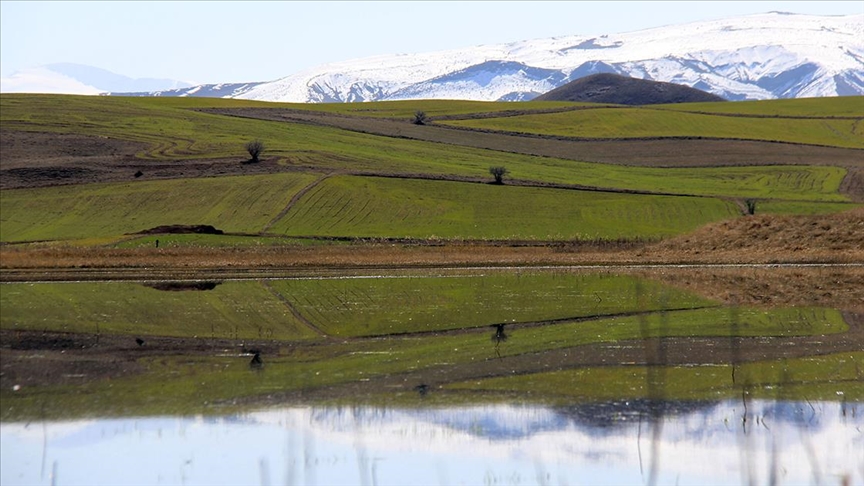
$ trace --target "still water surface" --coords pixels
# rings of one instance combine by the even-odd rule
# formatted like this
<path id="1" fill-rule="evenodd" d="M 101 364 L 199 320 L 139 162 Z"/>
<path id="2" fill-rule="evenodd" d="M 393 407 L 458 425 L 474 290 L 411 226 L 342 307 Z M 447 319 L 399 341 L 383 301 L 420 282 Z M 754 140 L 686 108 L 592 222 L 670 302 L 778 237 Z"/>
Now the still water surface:
<path id="1" fill-rule="evenodd" d="M 378 484 L 382 485 L 433 484 L 837 484 L 860 484 L 864 470 L 864 405 L 839 402 L 785 402 L 758 400 L 715 402 L 616 402 L 568 407 L 493 405 L 445 408 L 393 409 L 368 407 L 274 408 L 221 417 L 145 417 L 52 422 L 9 423 L 2 426 L 2 484 L 198 484 L 202 485 L 233 484 Z"/>

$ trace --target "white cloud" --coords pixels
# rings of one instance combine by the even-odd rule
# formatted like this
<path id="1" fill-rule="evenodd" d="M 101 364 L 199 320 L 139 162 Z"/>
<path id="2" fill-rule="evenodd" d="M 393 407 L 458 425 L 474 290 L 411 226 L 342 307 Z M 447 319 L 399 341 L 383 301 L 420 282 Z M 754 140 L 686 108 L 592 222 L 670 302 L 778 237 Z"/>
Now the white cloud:
<path id="1" fill-rule="evenodd" d="M 36 67 L 15 72 L 10 77 L 0 78 L 0 93 L 31 93 L 98 95 L 101 91 L 95 87 L 84 84 L 74 79 L 42 67 Z"/>

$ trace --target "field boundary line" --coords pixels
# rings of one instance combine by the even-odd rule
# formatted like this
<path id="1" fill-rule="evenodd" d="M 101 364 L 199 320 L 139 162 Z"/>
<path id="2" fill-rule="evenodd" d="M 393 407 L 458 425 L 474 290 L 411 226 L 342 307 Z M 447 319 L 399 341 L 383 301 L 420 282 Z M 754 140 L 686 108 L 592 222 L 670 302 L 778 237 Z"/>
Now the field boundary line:
<path id="1" fill-rule="evenodd" d="M 330 336 L 303 316 L 285 296 L 275 290 L 269 282 L 265 280 L 260 280 L 262 286 L 281 302 L 298 321 L 317 334 L 321 337 L 325 338 L 329 338 Z"/>
<path id="2" fill-rule="evenodd" d="M 300 199 L 322 182 L 333 175 L 338 173 L 331 173 L 324 174 L 324 175 L 313 181 L 299 191 L 292 197 L 284 208 L 262 228 L 258 235 L 264 235 L 269 229 L 286 215 L 296 204 Z"/>

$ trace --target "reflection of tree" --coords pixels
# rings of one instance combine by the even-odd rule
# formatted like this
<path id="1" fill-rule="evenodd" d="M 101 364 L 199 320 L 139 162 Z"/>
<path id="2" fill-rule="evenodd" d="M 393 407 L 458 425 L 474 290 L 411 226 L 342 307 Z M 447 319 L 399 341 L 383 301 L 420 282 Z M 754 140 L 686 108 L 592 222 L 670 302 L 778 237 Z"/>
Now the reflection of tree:
<path id="1" fill-rule="evenodd" d="M 495 344 L 496 353 L 500 359 L 499 347 L 501 343 L 507 341 L 508 337 L 504 330 L 505 324 L 495 324 L 490 327 L 494 327 L 496 330 L 491 339 Z"/>
<path id="2" fill-rule="evenodd" d="M 657 336 L 652 339 L 651 332 L 645 311 L 652 307 L 645 302 L 642 290 L 641 283 L 637 281 L 635 291 L 640 310 L 639 323 L 640 335 L 644 349 L 645 359 L 647 365 L 646 382 L 647 395 L 649 400 L 649 409 L 652 426 L 651 456 L 646 484 L 651 485 L 655 484 L 659 473 L 659 449 L 661 440 L 663 420 L 663 411 L 660 405 L 666 399 L 665 388 L 665 371 L 668 364 L 667 352 L 663 336 L 667 336 L 669 327 L 666 312 L 661 311 L 660 315 L 661 321 Z M 639 434 L 637 438 L 640 454 L 640 470 L 641 468 L 641 426 L 642 422 L 640 416 L 639 429 Z M 663 309 L 667 308 L 666 295 L 661 295 L 659 308 Z"/>
<path id="3" fill-rule="evenodd" d="M 253 358 L 250 360 L 249 365 L 253 370 L 259 370 L 263 368 L 263 361 L 260 355 L 260 351 L 255 350 Z"/>
<path id="4" fill-rule="evenodd" d="M 490 327 L 496 328 L 496 332 L 492 337 L 493 342 L 499 344 L 507 340 L 509 336 L 505 332 L 504 328 L 506 324 L 495 324 Z"/>

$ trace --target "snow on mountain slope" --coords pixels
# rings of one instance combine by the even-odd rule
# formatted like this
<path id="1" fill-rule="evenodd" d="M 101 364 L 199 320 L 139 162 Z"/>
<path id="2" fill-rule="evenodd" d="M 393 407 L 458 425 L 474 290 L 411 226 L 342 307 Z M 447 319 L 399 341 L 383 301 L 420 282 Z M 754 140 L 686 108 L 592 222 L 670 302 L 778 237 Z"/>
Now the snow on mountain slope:
<path id="1" fill-rule="evenodd" d="M 486 100 L 511 100 L 530 99 L 574 79 L 597 72 L 612 72 L 638 78 L 683 84 L 731 99 L 760 99 L 864 94 L 864 15 L 840 16 L 812 16 L 774 12 L 765 14 L 663 27 L 622 34 L 611 34 L 598 37 L 570 36 L 473 47 L 432 53 L 379 56 L 324 65 L 274 81 L 260 84 L 236 97 L 249 99 L 296 102 L 345 102 L 424 98 L 440 98 Z"/>
<path id="2" fill-rule="evenodd" d="M 130 92 L 112 92 L 107 94 L 117 96 L 134 96 L 141 97 L 150 96 L 173 97 L 201 97 L 224 98 L 236 98 L 256 86 L 263 84 L 259 82 L 255 83 L 230 83 L 210 84 L 172 89 L 159 90 L 150 92 L 146 91 Z"/>

